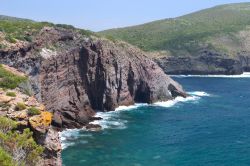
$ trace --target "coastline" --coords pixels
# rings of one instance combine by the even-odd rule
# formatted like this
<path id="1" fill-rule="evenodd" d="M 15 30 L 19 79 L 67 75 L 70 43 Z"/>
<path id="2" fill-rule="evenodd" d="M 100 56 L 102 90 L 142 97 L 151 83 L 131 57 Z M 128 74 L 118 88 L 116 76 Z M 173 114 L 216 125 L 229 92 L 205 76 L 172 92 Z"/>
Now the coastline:
<path id="1" fill-rule="evenodd" d="M 215 75 L 168 75 L 173 78 L 178 78 L 193 77 L 204 77 L 219 78 L 250 78 L 250 72 L 244 72 L 243 74 L 237 75 L 222 75 L 224 74 L 218 75 L 219 74 Z"/>
<path id="2" fill-rule="evenodd" d="M 154 107 L 162 107 L 167 108 L 172 107 L 179 103 L 192 102 L 197 102 L 200 98 L 204 97 L 208 97 L 212 95 L 202 91 L 195 91 L 191 92 L 186 92 L 191 96 L 185 97 L 187 98 L 181 97 L 176 97 L 175 99 L 166 101 L 159 101 L 152 104 L 142 103 L 135 103 L 134 105 L 126 106 L 121 106 L 117 107 L 114 111 L 104 112 L 98 112 L 93 116 L 97 118 L 103 118 L 99 120 L 94 120 L 88 124 L 99 125 L 102 127 L 101 130 L 87 130 L 85 125 L 81 128 L 75 129 L 65 129 L 59 133 L 61 144 L 62 150 L 65 150 L 66 148 L 74 145 L 74 143 L 70 141 L 77 139 L 80 135 L 84 134 L 80 132 L 82 131 L 91 132 L 95 132 L 102 131 L 108 129 L 122 130 L 127 128 L 126 124 L 128 123 L 126 120 L 120 119 L 120 113 L 126 111 L 136 111 L 136 109 L 143 107 L 153 106 Z M 87 136 L 85 137 L 91 136 L 91 133 L 85 133 L 84 136 Z"/>

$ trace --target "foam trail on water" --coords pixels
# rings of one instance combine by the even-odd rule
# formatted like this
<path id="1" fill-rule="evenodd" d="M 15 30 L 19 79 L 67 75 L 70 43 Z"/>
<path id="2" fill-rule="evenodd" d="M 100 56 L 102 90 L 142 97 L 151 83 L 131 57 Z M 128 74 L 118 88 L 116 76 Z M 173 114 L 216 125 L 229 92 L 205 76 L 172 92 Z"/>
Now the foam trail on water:
<path id="1" fill-rule="evenodd" d="M 125 111 L 136 110 L 136 109 L 141 107 L 150 106 L 171 107 L 177 104 L 177 103 L 186 102 L 190 102 L 199 100 L 202 97 L 206 96 L 210 96 L 211 95 L 207 93 L 202 91 L 193 91 L 195 92 L 190 92 L 188 93 L 190 96 L 186 98 L 181 97 L 177 97 L 173 100 L 171 100 L 163 102 L 157 102 L 153 104 L 147 104 L 145 103 L 137 104 L 129 106 L 120 106 L 113 111 L 111 112 L 99 112 L 94 116 L 104 118 L 101 120 L 97 120 L 90 123 L 92 124 L 97 124 L 102 126 L 102 129 L 124 129 L 126 128 L 127 120 L 121 118 L 120 113 Z M 64 149 L 75 144 L 76 140 L 80 137 L 90 137 L 93 135 L 84 133 L 79 132 L 86 129 L 85 128 L 81 129 L 69 129 L 59 133 L 60 135 L 61 140 L 62 144 L 62 148 Z M 83 141 L 80 143 L 86 143 L 88 142 L 84 140 L 80 140 Z"/>
<path id="2" fill-rule="evenodd" d="M 244 72 L 243 74 L 239 75 L 170 75 L 170 77 L 184 78 L 187 77 L 204 77 L 219 78 L 250 78 L 250 72 Z"/>
<path id="3" fill-rule="evenodd" d="M 152 105 L 158 106 L 165 107 L 171 107 L 180 102 L 196 101 L 200 99 L 200 97 L 198 96 L 190 96 L 186 98 L 181 97 L 177 97 L 173 100 L 165 101 L 161 102 L 157 102 Z"/>
<path id="4" fill-rule="evenodd" d="M 195 101 L 199 100 L 202 96 L 210 96 L 208 93 L 200 91 L 194 91 L 196 92 L 191 92 L 188 94 L 192 95 L 186 98 L 181 97 L 177 97 L 173 100 L 166 101 L 162 102 L 157 102 L 153 104 L 147 104 L 145 103 L 137 104 L 129 106 L 120 106 L 113 111 L 111 112 L 99 112 L 94 116 L 104 118 L 101 120 L 97 120 L 93 122 L 90 123 L 93 124 L 97 124 L 102 126 L 102 129 L 125 129 L 127 121 L 122 119 L 120 119 L 119 114 L 123 111 L 127 111 L 134 110 L 140 107 L 149 106 L 150 106 L 171 107 L 180 102 L 184 102 Z"/>
<path id="5" fill-rule="evenodd" d="M 93 124 L 97 124 L 102 126 L 102 129 L 125 129 L 127 121 L 119 118 L 120 114 L 120 112 L 124 111 L 128 111 L 133 110 L 140 107 L 145 106 L 149 105 L 148 104 L 142 103 L 141 104 L 137 104 L 129 106 L 120 106 L 113 111 L 109 112 L 100 112 L 96 113 L 95 117 L 100 117 L 103 119 L 101 120 L 97 120 L 90 123 Z"/>
<path id="6" fill-rule="evenodd" d="M 73 146 L 74 145 L 76 140 L 80 137 L 92 137 L 92 135 L 91 134 L 87 134 L 81 133 L 79 132 L 85 129 L 68 129 L 66 130 L 65 130 L 61 132 L 59 132 L 59 134 L 61 142 L 62 149 L 64 149 L 70 146 Z M 87 141 L 81 141 L 81 143 L 87 143 Z"/>
<path id="7" fill-rule="evenodd" d="M 205 96 L 209 96 L 211 95 L 207 93 L 202 91 L 196 91 L 192 92 L 187 93 L 193 96 L 200 96 L 201 97 Z"/>

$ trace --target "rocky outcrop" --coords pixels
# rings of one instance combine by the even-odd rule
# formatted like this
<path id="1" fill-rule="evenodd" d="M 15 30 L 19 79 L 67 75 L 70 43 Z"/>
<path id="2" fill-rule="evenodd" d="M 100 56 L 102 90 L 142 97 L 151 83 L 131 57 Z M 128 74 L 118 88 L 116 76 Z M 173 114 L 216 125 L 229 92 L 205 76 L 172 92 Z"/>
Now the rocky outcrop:
<path id="1" fill-rule="evenodd" d="M 34 95 L 38 101 L 44 104 L 47 110 L 53 114 L 52 127 L 44 126 L 48 122 L 47 117 L 51 115 L 41 114 L 30 119 L 29 123 L 34 130 L 38 142 L 46 147 L 45 162 L 49 165 L 60 165 L 60 156 L 61 148 L 59 144 L 58 130 L 65 128 L 79 128 L 93 120 L 93 116 L 96 111 L 113 111 L 117 107 L 121 105 L 130 105 L 137 102 L 152 103 L 157 101 L 170 100 L 178 96 L 186 97 L 187 95 L 179 84 L 166 75 L 160 67 L 154 62 L 146 57 L 145 53 L 134 47 L 125 43 L 114 43 L 108 40 L 94 37 L 84 37 L 75 31 L 58 28 L 44 28 L 33 42 L 27 44 L 21 47 L 9 50 L 0 50 L 0 63 L 6 64 L 24 72 L 29 76 L 30 83 L 27 88 L 32 89 Z M 89 130 L 99 129 L 99 126 L 88 125 Z"/>
<path id="2" fill-rule="evenodd" d="M 43 156 L 43 161 L 37 161 L 42 163 L 46 166 L 60 166 L 61 160 L 61 145 L 58 133 L 51 125 L 52 118 L 52 114 L 46 111 L 44 106 L 38 102 L 35 98 L 24 94 L 17 88 L 13 90 L 9 90 L 7 91 L 0 88 L 0 116 L 4 116 L 16 121 L 18 126 L 17 131 L 18 129 L 21 133 L 24 129 L 29 128 L 33 133 L 33 137 L 36 142 L 41 145 L 45 146 L 45 152 Z M 29 108 L 35 108 L 40 111 L 38 115 L 33 115 L 29 113 Z M 9 96 L 10 92 L 16 95 Z M 24 106 L 20 107 L 21 103 Z M 41 165 L 43 164 L 39 164 L 39 166 Z"/>
<path id="3" fill-rule="evenodd" d="M 244 70 L 245 71 L 249 71 L 246 69 L 249 69 L 248 65 L 248 61 L 246 56 L 239 56 L 236 58 L 232 58 L 227 55 L 223 55 L 218 53 L 214 51 L 210 51 L 206 50 L 201 52 L 196 56 L 168 56 L 154 59 L 157 64 L 168 74 L 172 74 L 176 75 L 181 74 L 187 75 L 188 74 L 199 75 L 216 74 L 229 75 L 242 74 Z"/>
<path id="4" fill-rule="evenodd" d="M 139 102 L 152 103 L 159 100 L 170 100 L 179 95 L 185 97 L 186 95 L 181 86 L 166 75 L 158 66 L 158 65 L 145 56 L 142 51 L 125 43 L 114 43 L 105 39 L 95 38 L 86 38 L 73 31 L 55 28 L 44 28 L 33 43 L 30 43 L 24 47 L 14 50 L 4 51 L 0 52 L 1 55 L 0 62 L 4 63 L 23 71 L 30 76 L 30 80 L 32 88 L 36 97 L 40 102 L 44 103 L 47 109 L 54 114 L 52 124 L 57 127 L 62 128 L 69 128 L 80 127 L 87 124 L 96 111 L 109 111 L 113 110 L 120 105 L 130 105 Z"/>

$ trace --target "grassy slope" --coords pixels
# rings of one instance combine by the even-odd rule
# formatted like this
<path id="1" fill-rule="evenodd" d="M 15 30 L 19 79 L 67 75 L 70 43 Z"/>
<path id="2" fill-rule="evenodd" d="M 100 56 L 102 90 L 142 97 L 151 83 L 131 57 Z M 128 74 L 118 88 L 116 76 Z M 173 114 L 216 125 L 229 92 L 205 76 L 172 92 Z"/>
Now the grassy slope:
<path id="1" fill-rule="evenodd" d="M 250 25 L 250 3 L 242 3 L 238 4 L 223 5 L 204 10 L 177 18 L 161 20 L 137 26 L 107 30 L 99 33 L 107 36 L 111 36 L 118 39 L 124 40 L 141 48 L 147 51 L 166 50 L 170 52 L 174 55 L 187 54 L 195 55 L 197 51 L 203 48 L 210 48 L 230 54 L 234 54 L 240 50 L 236 50 L 242 45 L 242 34 L 238 34 L 239 31 L 246 30 L 248 25 Z M 245 50 L 249 48 L 241 48 Z M 244 33 L 248 33 L 248 29 L 247 31 Z"/>

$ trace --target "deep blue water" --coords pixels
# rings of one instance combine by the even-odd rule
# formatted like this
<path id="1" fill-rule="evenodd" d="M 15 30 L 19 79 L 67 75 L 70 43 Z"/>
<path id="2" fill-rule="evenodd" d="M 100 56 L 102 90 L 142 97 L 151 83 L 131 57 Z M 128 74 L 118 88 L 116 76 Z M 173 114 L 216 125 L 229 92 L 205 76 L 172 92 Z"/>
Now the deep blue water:
<path id="1" fill-rule="evenodd" d="M 64 144 L 69 146 L 64 149 L 62 155 L 64 166 L 250 166 L 250 78 L 174 78 L 183 85 L 186 91 L 191 92 L 195 92 L 199 91 L 206 92 L 209 96 L 203 95 L 197 96 L 185 102 L 179 102 L 170 107 L 170 103 L 166 103 L 166 107 L 154 106 L 142 106 L 127 110 L 104 114 L 102 116 L 108 118 L 110 122 L 103 122 L 102 125 L 107 128 L 99 132 L 75 131 L 70 131 L 63 133 Z"/>

